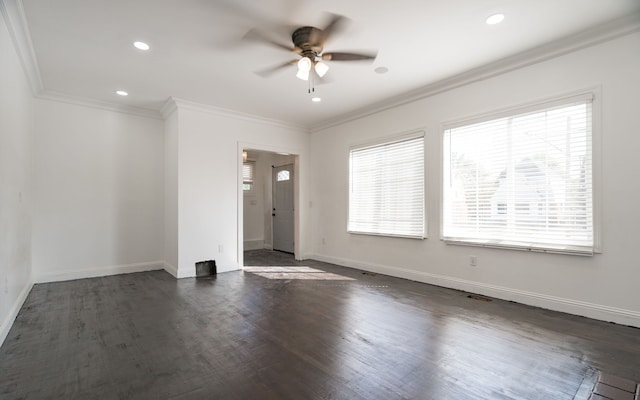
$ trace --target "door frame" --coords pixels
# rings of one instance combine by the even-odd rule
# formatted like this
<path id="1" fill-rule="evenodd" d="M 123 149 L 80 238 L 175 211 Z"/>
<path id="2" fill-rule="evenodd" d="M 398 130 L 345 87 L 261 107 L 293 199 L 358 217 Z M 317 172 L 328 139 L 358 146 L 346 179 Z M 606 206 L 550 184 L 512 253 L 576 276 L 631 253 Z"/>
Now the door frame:
<path id="1" fill-rule="evenodd" d="M 288 154 L 294 156 L 293 164 L 294 166 L 294 186 L 293 190 L 294 200 L 294 256 L 296 260 L 302 260 L 300 223 L 301 217 L 300 213 L 301 209 L 300 204 L 300 161 L 301 155 L 295 150 L 289 148 L 253 143 L 239 141 L 237 144 L 237 199 L 236 203 L 238 208 L 237 221 L 237 248 L 238 252 L 237 257 L 239 269 L 244 267 L 244 215 L 243 192 L 242 171 L 243 161 L 242 154 L 244 149 L 275 153 Z"/>

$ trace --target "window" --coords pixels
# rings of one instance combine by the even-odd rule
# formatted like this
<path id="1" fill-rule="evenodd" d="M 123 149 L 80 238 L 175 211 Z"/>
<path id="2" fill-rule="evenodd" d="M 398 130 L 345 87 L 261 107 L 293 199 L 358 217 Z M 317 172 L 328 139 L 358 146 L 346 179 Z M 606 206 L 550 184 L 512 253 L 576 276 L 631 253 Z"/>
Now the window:
<path id="1" fill-rule="evenodd" d="M 443 239 L 450 242 L 509 247 L 533 250 L 592 254 L 595 248 L 593 206 L 592 147 L 592 94 L 586 94 L 523 110 L 495 116 L 472 123 L 453 125 L 444 131 L 443 162 Z"/>
<path id="2" fill-rule="evenodd" d="M 290 180 L 290 172 L 287 170 L 282 170 L 277 173 L 277 181 L 286 181 Z"/>
<path id="3" fill-rule="evenodd" d="M 251 191 L 253 187 L 253 184 L 255 172 L 255 162 L 251 161 L 243 162 L 242 175 L 243 173 L 243 191 Z"/>
<path id="4" fill-rule="evenodd" d="M 393 141 L 350 149 L 350 185 L 348 231 L 354 233 L 417 238 L 424 238 L 425 227 L 424 208 L 424 138 L 422 133 L 418 136 L 414 135 Z"/>

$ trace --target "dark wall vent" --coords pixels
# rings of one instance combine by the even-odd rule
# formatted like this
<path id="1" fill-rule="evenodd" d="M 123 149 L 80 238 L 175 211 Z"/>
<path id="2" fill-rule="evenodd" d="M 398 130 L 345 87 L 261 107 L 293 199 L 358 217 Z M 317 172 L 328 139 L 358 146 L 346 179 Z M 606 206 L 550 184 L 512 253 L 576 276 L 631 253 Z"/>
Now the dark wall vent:
<path id="1" fill-rule="evenodd" d="M 195 263 L 196 271 L 196 278 L 207 277 L 217 274 L 217 268 L 215 260 L 208 260 Z"/>

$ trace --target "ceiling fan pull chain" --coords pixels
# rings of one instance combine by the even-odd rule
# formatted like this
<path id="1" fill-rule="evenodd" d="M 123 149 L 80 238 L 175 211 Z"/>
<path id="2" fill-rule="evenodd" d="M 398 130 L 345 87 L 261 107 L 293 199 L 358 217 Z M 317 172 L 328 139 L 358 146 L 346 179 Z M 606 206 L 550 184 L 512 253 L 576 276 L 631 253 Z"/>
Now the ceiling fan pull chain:
<path id="1" fill-rule="evenodd" d="M 315 92 L 314 77 L 313 73 L 312 75 L 311 73 L 308 81 L 309 83 L 308 93 L 310 94 L 314 92 Z"/>

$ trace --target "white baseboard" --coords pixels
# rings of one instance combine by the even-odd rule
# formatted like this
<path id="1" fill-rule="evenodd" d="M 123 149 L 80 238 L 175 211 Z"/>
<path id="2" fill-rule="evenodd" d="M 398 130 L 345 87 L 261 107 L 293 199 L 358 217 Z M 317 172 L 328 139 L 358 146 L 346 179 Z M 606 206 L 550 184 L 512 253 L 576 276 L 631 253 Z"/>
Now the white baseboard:
<path id="1" fill-rule="evenodd" d="M 439 286 L 460 290 L 547 309 L 630 326 L 640 327 L 640 312 L 581 301 L 493 285 L 419 271 L 405 269 L 393 266 L 384 265 L 316 254 L 311 254 L 309 258 L 342 266 L 364 270 Z"/>
<path id="2" fill-rule="evenodd" d="M 165 271 L 172 275 L 175 279 L 188 278 L 192 278 L 196 276 L 195 268 L 185 268 L 179 269 L 172 265 L 164 261 L 163 267 Z M 224 266 L 218 265 L 217 268 L 217 273 L 221 273 L 240 270 L 242 269 L 237 265 Z"/>
<path id="3" fill-rule="evenodd" d="M 196 272 L 195 267 L 187 268 L 179 268 L 169 263 L 165 262 L 163 264 L 163 269 L 177 279 L 196 277 Z"/>
<path id="4" fill-rule="evenodd" d="M 164 270 L 175 278 L 178 278 L 178 268 L 169 263 L 165 261 L 162 265 Z"/>
<path id="5" fill-rule="evenodd" d="M 252 250 L 257 250 L 264 249 L 265 245 L 265 244 L 264 240 L 260 239 L 256 239 L 258 240 L 245 240 L 243 244 L 244 246 L 243 250 L 245 251 Z"/>
<path id="6" fill-rule="evenodd" d="M 155 270 L 165 269 L 165 261 L 154 261 L 152 262 L 136 263 L 123 265 L 105 266 L 75 270 L 67 270 L 52 272 L 36 273 L 34 277 L 34 283 L 42 283 L 62 281 L 97 277 L 122 274 Z"/>
<path id="7" fill-rule="evenodd" d="M 18 314 L 33 286 L 33 282 L 27 282 L 22 290 L 12 305 L 6 318 L 1 322 L 0 329 L 0 347 L 3 344 Z"/>

